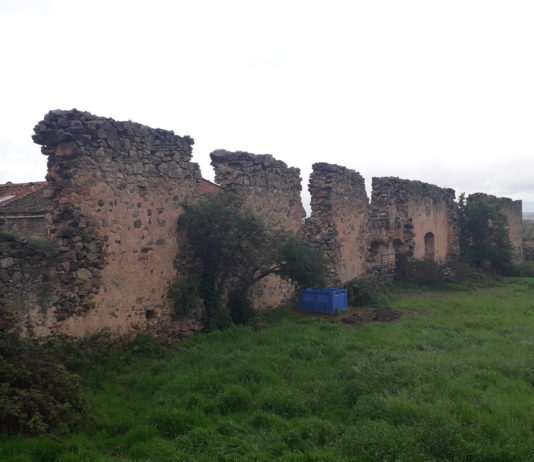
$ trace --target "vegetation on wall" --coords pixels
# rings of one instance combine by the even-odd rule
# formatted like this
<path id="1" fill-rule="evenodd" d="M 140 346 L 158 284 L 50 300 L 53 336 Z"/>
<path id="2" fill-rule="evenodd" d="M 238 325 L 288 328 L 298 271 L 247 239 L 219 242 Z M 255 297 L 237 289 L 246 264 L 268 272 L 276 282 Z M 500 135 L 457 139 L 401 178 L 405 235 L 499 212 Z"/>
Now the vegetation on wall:
<path id="1" fill-rule="evenodd" d="M 178 220 L 179 229 L 183 231 L 187 239 L 190 254 L 188 260 L 190 279 L 193 279 L 204 307 L 204 324 L 207 330 L 226 327 L 232 323 L 246 323 L 253 314 L 248 299 L 248 291 L 254 284 L 271 274 L 275 274 L 300 286 L 321 286 L 325 272 L 324 258 L 304 242 L 275 226 L 269 224 L 262 218 L 256 215 L 235 195 L 225 192 L 219 192 L 210 195 L 197 204 L 185 206 L 185 211 Z"/>
<path id="2" fill-rule="evenodd" d="M 512 272 L 512 246 L 509 238 L 507 221 L 499 205 L 483 201 L 466 201 L 465 195 L 461 193 L 458 204 L 460 237 L 459 241 L 461 258 L 466 262 L 489 272 L 508 274 Z"/>

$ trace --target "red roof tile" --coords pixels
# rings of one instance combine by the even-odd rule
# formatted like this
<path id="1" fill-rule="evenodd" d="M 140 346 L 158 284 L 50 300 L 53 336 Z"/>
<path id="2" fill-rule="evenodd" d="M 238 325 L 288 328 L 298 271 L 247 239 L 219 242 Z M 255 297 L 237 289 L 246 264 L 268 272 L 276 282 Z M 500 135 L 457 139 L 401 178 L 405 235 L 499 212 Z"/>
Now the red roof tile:
<path id="1" fill-rule="evenodd" d="M 222 188 L 218 185 L 207 180 L 203 179 L 201 180 L 203 181 L 199 184 L 198 189 L 198 194 L 201 195 L 210 194 L 217 191 L 221 189 Z"/>
<path id="2" fill-rule="evenodd" d="M 13 184 L 9 183 L 0 185 L 0 208 L 6 205 L 21 199 L 48 186 L 48 182 L 33 182 L 29 183 Z"/>

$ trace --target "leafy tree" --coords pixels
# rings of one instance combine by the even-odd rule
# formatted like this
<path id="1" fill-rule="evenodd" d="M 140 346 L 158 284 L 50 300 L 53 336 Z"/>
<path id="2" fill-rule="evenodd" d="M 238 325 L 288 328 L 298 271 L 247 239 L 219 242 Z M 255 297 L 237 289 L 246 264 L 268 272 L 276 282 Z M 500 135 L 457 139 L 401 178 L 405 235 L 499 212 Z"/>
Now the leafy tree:
<path id="1" fill-rule="evenodd" d="M 460 255 L 467 262 L 488 271 L 506 274 L 512 270 L 512 247 L 509 237 L 507 220 L 498 204 L 491 201 L 479 200 L 467 200 L 462 192 L 459 199 Z"/>
<path id="2" fill-rule="evenodd" d="M 204 323 L 207 329 L 224 328 L 232 322 L 246 323 L 252 314 L 247 294 L 253 285 L 270 274 L 276 274 L 301 286 L 321 285 L 325 270 L 324 260 L 320 254 L 310 248 L 302 241 L 275 226 L 269 225 L 260 217 L 256 215 L 235 195 L 225 192 L 219 192 L 208 196 L 197 204 L 185 206 L 185 211 L 178 220 L 178 227 L 184 231 L 191 253 L 188 264 L 198 288 L 198 293 L 204 304 Z"/>

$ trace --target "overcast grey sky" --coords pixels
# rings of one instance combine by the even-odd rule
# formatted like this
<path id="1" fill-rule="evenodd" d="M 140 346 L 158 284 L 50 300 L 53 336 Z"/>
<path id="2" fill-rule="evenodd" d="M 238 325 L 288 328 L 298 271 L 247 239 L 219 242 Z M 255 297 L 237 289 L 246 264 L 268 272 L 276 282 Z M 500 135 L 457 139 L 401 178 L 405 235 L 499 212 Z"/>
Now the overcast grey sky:
<path id="1" fill-rule="evenodd" d="M 43 180 L 47 161 L 31 141 L 32 129 L 48 110 L 76 108 L 120 120 L 130 119 L 155 127 L 168 129 L 195 138 L 194 160 L 200 163 L 205 178 L 213 178 L 208 153 L 218 148 L 270 154 L 302 170 L 305 190 L 312 163 L 322 161 L 341 164 L 359 171 L 369 182 L 372 176 L 396 176 L 428 182 L 470 193 L 480 191 L 524 200 L 524 209 L 534 212 L 534 1 L 420 0 L 319 1 L 307 0 L 227 0 L 147 1 L 127 0 L 0 0 L 0 44 L 2 69 L 0 76 L 0 182 Z"/>

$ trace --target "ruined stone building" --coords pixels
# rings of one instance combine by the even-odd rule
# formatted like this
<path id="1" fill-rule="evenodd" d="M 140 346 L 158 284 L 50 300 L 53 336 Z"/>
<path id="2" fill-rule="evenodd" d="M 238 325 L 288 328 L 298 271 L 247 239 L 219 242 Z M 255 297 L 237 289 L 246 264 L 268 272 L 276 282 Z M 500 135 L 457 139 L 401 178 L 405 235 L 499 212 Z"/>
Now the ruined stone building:
<path id="1" fill-rule="evenodd" d="M 417 259 L 428 258 L 441 262 L 458 253 L 458 222 L 455 204 L 455 192 L 451 189 L 446 189 L 417 181 L 404 180 L 393 177 L 372 178 L 371 222 L 371 238 L 370 251 L 374 266 L 380 267 L 385 257 L 391 259 L 400 254 Z"/>
<path id="2" fill-rule="evenodd" d="M 361 174 L 344 167 L 325 163 L 314 164 L 308 188 L 311 194 L 311 216 L 306 218 L 300 195 L 302 186 L 300 171 L 271 156 L 218 150 L 211 153 L 216 185 L 202 178 L 198 165 L 191 161 L 193 139 L 131 122 L 119 122 L 76 110 L 64 111 L 50 111 L 35 127 L 34 140 L 48 158 L 47 183 L 1 186 L 0 192 L 0 325 L 9 326 L 29 337 L 56 333 L 85 337 L 106 328 L 116 336 L 148 331 L 191 332 L 201 327 L 195 315 L 176 321 L 172 320 L 168 289 L 181 270 L 177 257 L 183 246 L 176 224 L 184 206 L 220 189 L 232 191 L 272 224 L 304 238 L 327 257 L 330 284 L 341 284 L 369 271 L 377 271 L 400 252 L 413 259 L 429 257 L 442 262 L 457 252 L 457 222 L 454 191 L 423 183 L 395 178 L 374 178 L 370 205 Z M 295 287 L 273 276 L 253 287 L 252 300 L 258 309 L 268 309 L 291 301 L 296 295 Z M 516 232 L 516 219 L 520 204 L 513 203 L 508 207 L 512 234 Z"/>

